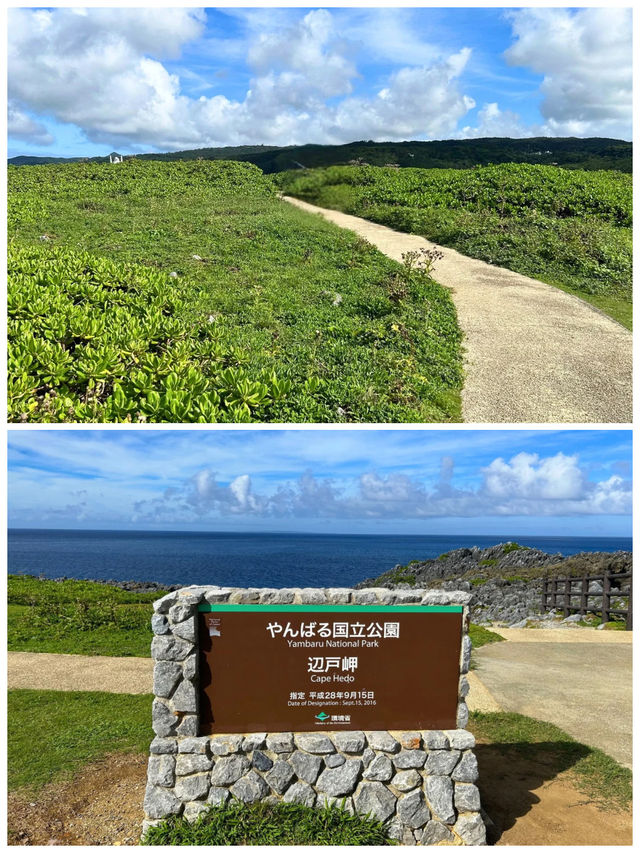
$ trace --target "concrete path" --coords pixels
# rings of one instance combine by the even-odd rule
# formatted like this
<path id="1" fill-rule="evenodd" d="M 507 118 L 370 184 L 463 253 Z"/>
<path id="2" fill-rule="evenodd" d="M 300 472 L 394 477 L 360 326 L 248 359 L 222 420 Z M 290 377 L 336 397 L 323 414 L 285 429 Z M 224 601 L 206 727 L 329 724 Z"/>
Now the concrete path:
<path id="1" fill-rule="evenodd" d="M 601 749 L 626 767 L 632 766 L 632 653 L 631 632 L 613 632 L 579 631 L 583 636 L 606 635 L 600 639 L 578 639 L 578 632 L 558 629 L 550 631 L 524 630 L 517 633 L 528 635 L 525 639 L 517 636 L 507 642 L 487 645 L 474 651 L 475 673 L 503 709 L 554 723 L 579 741 Z M 548 637 L 535 641 L 529 635 L 554 634 L 555 641 Z M 614 636 L 627 638 L 623 640 L 612 640 Z"/>
<path id="2" fill-rule="evenodd" d="M 8 688 L 16 688 L 69 691 L 102 691 L 116 693 L 141 694 L 152 692 L 153 672 L 153 662 L 151 658 L 92 656 L 42 653 L 16 652 L 8 652 Z"/>
<path id="3" fill-rule="evenodd" d="M 436 263 L 433 278 L 451 290 L 460 326 L 464 333 L 466 379 L 462 395 L 464 421 L 478 423 L 561 422 L 584 423 L 630 423 L 632 418 L 631 388 L 632 336 L 629 331 L 579 298 L 523 275 L 464 256 L 454 250 L 437 246 L 445 257 Z M 285 195 L 286 201 L 306 211 L 320 214 L 326 219 L 363 237 L 391 258 L 400 261 L 404 252 L 435 246 L 420 236 L 397 232 L 384 226 L 336 211 L 323 209 Z"/>

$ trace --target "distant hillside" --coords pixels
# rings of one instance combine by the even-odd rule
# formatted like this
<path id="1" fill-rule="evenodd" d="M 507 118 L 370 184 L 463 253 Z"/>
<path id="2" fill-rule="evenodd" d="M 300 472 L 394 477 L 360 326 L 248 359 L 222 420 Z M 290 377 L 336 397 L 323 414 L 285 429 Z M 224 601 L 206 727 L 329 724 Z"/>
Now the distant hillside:
<path id="1" fill-rule="evenodd" d="M 217 159 L 248 161 L 258 166 L 267 174 L 298 168 L 309 168 L 349 164 L 352 160 L 380 166 L 391 164 L 401 167 L 446 168 L 468 168 L 473 166 L 514 162 L 562 166 L 568 168 L 595 170 L 614 170 L 630 173 L 632 169 L 632 143 L 621 140 L 602 138 L 540 138 L 523 139 L 495 138 L 461 140 L 392 142 L 359 141 L 343 145 L 311 145 L 280 147 L 272 146 L 246 146 L 198 149 L 166 153 L 153 153 L 137 155 L 138 159 L 167 160 Z M 9 159 L 11 165 L 34 165 L 54 162 L 77 161 L 87 158 L 64 158 L 20 156 Z M 98 162 L 109 160 L 106 156 L 87 159 Z"/>

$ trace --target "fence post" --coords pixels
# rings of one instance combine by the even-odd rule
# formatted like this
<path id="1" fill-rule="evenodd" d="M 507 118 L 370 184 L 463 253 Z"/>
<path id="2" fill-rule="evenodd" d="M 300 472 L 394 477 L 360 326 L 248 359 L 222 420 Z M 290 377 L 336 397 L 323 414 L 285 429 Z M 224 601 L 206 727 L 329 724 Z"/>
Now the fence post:
<path id="1" fill-rule="evenodd" d="M 542 584 L 542 613 L 545 613 L 547 608 L 547 597 L 548 579 L 545 577 L 543 577 Z"/>
<path id="2" fill-rule="evenodd" d="M 632 572 L 629 579 L 628 602 L 626 620 L 626 630 L 632 630 L 633 628 L 632 601 L 633 599 L 633 593 L 632 582 Z"/>
<path id="3" fill-rule="evenodd" d="M 554 577 L 551 582 L 551 586 L 552 590 L 551 594 L 552 596 L 552 609 L 556 610 L 557 601 L 557 597 L 558 591 L 557 586 L 558 582 L 557 577 Z"/>
<path id="4" fill-rule="evenodd" d="M 565 618 L 570 615 L 571 593 L 571 581 L 568 577 L 564 579 L 565 588 L 564 589 L 564 603 L 563 612 Z"/>
<path id="5" fill-rule="evenodd" d="M 583 616 L 587 614 L 588 610 L 588 588 L 589 582 L 587 577 L 582 577 L 581 600 L 581 605 L 580 612 Z"/>
<path id="6" fill-rule="evenodd" d="M 605 623 L 610 620 L 611 598 L 611 578 L 610 574 L 607 570 L 603 576 L 602 610 L 602 622 Z"/>

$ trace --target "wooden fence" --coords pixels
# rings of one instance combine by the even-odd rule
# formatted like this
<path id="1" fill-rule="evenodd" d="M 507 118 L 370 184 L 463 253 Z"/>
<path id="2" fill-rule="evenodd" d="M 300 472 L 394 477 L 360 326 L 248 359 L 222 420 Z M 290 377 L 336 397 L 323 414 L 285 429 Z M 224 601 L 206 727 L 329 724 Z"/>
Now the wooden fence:
<path id="1" fill-rule="evenodd" d="M 543 612 L 553 609 L 561 609 L 565 617 L 575 613 L 585 614 L 590 613 L 600 614 L 603 622 L 609 622 L 612 615 L 626 616 L 626 630 L 632 630 L 632 572 L 614 574 L 610 573 L 580 577 L 563 577 L 543 578 L 542 605 Z M 612 607 L 612 598 L 628 598 L 628 608 Z M 589 585 L 594 582 L 599 582 L 602 586 L 602 592 L 589 592 Z M 593 599 L 601 599 L 600 604 L 593 604 Z M 612 594 L 612 586 L 617 588 Z"/>

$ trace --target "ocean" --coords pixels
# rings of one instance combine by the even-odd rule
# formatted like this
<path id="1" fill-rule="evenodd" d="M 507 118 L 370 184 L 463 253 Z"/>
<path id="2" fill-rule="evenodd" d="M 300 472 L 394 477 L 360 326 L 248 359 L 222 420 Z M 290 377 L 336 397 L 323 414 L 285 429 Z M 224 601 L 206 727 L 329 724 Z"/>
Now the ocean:
<path id="1" fill-rule="evenodd" d="M 256 533 L 34 530 L 14 529 L 8 532 L 8 572 L 58 577 L 126 581 L 152 581 L 165 584 L 205 584 L 284 587 L 295 586 L 351 586 L 413 559 L 428 559 L 457 548 L 476 546 L 483 547 L 511 540 L 552 553 L 573 554 L 582 551 L 631 550 L 632 538 L 545 537 L 511 536 L 331 535 L 274 533 Z"/>

